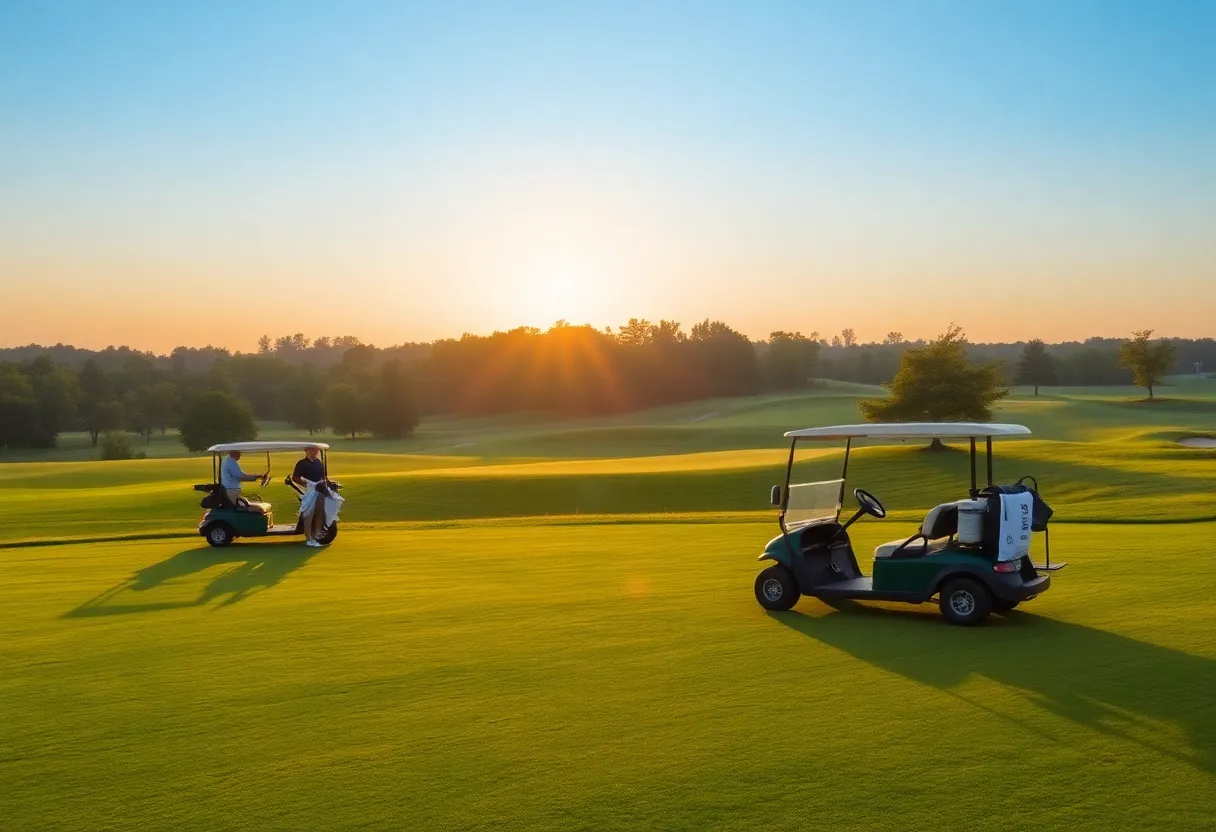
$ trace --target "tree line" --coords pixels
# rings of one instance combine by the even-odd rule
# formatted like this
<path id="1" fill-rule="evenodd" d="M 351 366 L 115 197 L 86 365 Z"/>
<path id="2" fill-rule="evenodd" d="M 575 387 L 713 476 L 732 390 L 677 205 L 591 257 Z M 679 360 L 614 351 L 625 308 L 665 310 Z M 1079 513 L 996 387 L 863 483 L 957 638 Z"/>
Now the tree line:
<path id="1" fill-rule="evenodd" d="M 179 347 L 165 357 L 117 346 L 94 352 L 61 345 L 0 350 L 0 448 L 52 447 L 60 431 L 85 430 L 106 455 L 125 456 L 133 452 L 121 438 L 129 433 L 146 439 L 175 427 L 188 447 L 196 450 L 219 441 L 255 438 L 257 420 L 283 420 L 313 435 L 328 429 L 339 435 L 397 437 L 409 434 L 424 414 L 482 415 L 535 410 L 570 416 L 605 414 L 699 399 L 806 389 L 829 379 L 874 384 L 889 384 L 907 354 L 936 342 L 908 341 L 894 331 L 878 343 L 860 344 L 850 328 L 830 338 L 781 330 L 756 343 L 721 321 L 704 320 L 685 331 L 679 322 L 633 319 L 614 331 L 559 322 L 547 330 L 525 327 L 493 334 L 377 348 L 350 337 L 263 336 L 256 353 L 233 353 L 219 347 Z M 992 368 L 994 383 L 1041 386 L 1138 384 L 1152 391 L 1166 373 L 1191 370 L 1197 361 L 1216 372 L 1216 341 L 1151 340 L 1151 332 L 1138 332 L 1128 340 L 1098 339 L 1066 344 L 971 344 L 959 337 L 954 348 L 970 362 Z"/>

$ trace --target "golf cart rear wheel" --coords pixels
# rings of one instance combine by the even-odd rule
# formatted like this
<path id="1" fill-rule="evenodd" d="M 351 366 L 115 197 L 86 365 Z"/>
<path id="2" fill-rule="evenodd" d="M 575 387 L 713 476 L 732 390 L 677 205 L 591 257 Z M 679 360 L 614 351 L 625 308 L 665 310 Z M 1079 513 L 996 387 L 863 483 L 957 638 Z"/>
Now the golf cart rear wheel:
<path id="1" fill-rule="evenodd" d="M 232 541 L 234 537 L 233 530 L 225 523 L 216 523 L 207 528 L 205 537 L 207 541 L 211 546 L 218 547 L 223 547 L 229 545 Z"/>
<path id="2" fill-rule="evenodd" d="M 1014 609 L 1019 605 L 1020 601 L 1009 601 L 997 597 L 993 597 L 992 602 L 992 609 L 998 612 L 1006 612 Z"/>
<path id="3" fill-rule="evenodd" d="M 318 542 L 326 545 L 330 543 L 337 537 L 338 531 L 338 525 L 336 521 L 325 529 L 319 538 L 317 538 Z"/>
<path id="4" fill-rule="evenodd" d="M 779 611 L 790 610 L 800 598 L 800 590 L 792 573 L 785 565 L 776 564 L 762 571 L 757 577 L 755 584 L 755 595 L 761 606 L 768 610 Z"/>
<path id="5" fill-rule="evenodd" d="M 945 583 L 939 593 L 939 609 L 949 623 L 964 626 L 971 626 L 983 622 L 991 612 L 993 599 L 988 589 L 980 582 L 970 578 L 956 578 Z"/>

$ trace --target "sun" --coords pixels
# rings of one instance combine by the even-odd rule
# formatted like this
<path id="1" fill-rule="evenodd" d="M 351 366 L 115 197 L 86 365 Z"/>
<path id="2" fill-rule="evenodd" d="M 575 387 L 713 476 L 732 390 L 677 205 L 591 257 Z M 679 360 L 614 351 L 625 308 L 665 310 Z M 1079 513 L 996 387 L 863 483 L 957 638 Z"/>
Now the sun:
<path id="1" fill-rule="evenodd" d="M 607 279 L 601 268 L 590 261 L 567 258 L 545 263 L 525 271 L 516 283 L 512 307 L 517 307 L 520 320 L 531 326 L 547 327 L 560 320 L 575 324 L 589 323 L 603 315 L 603 306 L 607 293 Z"/>

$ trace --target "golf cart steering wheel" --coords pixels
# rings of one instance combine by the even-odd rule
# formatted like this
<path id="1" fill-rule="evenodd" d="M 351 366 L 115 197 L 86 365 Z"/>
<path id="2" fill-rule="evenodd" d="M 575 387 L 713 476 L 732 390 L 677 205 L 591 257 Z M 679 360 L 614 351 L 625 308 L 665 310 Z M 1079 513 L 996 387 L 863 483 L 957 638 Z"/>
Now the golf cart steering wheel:
<path id="1" fill-rule="evenodd" d="M 886 517 L 886 510 L 876 497 L 860 488 L 856 488 L 853 493 L 859 504 L 862 511 L 876 518 L 881 519 Z"/>

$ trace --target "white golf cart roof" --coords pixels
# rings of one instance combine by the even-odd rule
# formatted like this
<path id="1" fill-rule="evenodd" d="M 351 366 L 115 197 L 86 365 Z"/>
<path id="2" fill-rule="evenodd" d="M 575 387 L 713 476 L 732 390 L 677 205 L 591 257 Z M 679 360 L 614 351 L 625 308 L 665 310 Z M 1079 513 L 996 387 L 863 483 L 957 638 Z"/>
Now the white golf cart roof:
<path id="1" fill-rule="evenodd" d="M 206 450 L 210 453 L 225 453 L 233 451 L 246 452 L 302 451 L 313 447 L 324 450 L 330 448 L 326 443 L 318 442 L 290 441 L 246 441 L 213 445 Z"/>
<path id="2" fill-rule="evenodd" d="M 783 435 L 788 438 L 824 439 L 828 440 L 862 438 L 902 439 L 919 438 L 987 438 L 1025 436 L 1032 432 L 1024 426 L 1014 424 L 959 422 L 908 422 L 904 423 L 878 423 L 855 425 L 843 425 L 819 427 L 790 431 Z"/>

